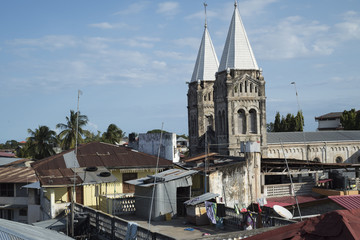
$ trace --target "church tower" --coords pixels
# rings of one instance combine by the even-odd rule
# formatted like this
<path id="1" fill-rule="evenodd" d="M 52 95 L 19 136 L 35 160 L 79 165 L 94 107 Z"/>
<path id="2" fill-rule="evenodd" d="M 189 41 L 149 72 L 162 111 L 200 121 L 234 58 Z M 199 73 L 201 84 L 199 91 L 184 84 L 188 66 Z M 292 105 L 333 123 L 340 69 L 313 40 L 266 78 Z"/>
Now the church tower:
<path id="1" fill-rule="evenodd" d="M 236 1 L 235 6 L 219 67 L 214 84 L 214 99 L 215 126 L 216 130 L 215 135 L 218 146 L 219 153 L 234 156 L 240 156 L 245 143 L 250 142 L 260 145 L 263 151 L 266 146 L 266 113 L 265 82 L 261 70 L 258 66 L 251 47 L 244 27 L 237 7 Z"/>
<path id="2" fill-rule="evenodd" d="M 188 86 L 189 86 L 187 95 L 188 99 L 188 121 L 189 137 L 190 155 L 194 155 L 205 151 L 205 141 L 215 142 L 215 123 L 213 93 L 213 87 L 215 79 L 215 73 L 217 72 L 219 65 L 217 57 L 207 27 L 206 16 L 205 18 L 205 25 L 203 34 L 195 65 L 191 80 Z M 205 8 L 205 17 L 206 15 L 206 4 L 204 4 Z"/>

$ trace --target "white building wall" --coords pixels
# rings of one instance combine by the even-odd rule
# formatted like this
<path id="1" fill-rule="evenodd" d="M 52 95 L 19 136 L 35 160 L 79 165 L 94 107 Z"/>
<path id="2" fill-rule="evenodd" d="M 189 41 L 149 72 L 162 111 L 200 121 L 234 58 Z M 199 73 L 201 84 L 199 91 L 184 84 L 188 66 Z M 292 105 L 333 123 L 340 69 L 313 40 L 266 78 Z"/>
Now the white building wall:
<path id="1" fill-rule="evenodd" d="M 336 158 L 341 158 L 343 163 L 351 163 L 353 164 L 360 163 L 360 142 L 316 142 L 312 143 L 304 143 L 306 144 L 298 143 L 294 144 L 288 143 L 283 144 L 284 151 L 280 145 L 276 144 L 268 144 L 268 158 L 282 158 L 302 160 L 319 161 L 323 163 L 336 163 Z"/>
<path id="2" fill-rule="evenodd" d="M 163 133 L 162 136 L 160 150 L 160 157 L 175 162 L 179 162 L 180 158 L 177 148 L 176 135 L 175 133 Z M 158 154 L 161 135 L 160 133 L 148 133 L 146 134 L 139 134 L 139 151 L 142 152 L 152 155 L 157 156 Z"/>
<path id="3" fill-rule="evenodd" d="M 318 129 L 325 129 L 323 128 L 329 129 L 333 128 L 334 129 L 339 128 L 337 127 L 341 126 L 340 119 L 336 119 L 332 120 L 318 120 Z"/>

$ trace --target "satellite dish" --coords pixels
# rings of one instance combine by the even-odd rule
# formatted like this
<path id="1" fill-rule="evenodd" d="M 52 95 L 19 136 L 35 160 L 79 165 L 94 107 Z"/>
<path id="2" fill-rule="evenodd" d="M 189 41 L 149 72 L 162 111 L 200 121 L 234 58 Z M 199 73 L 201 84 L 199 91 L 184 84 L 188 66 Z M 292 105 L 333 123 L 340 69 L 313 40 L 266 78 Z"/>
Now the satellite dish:
<path id="1" fill-rule="evenodd" d="M 286 219 L 292 219 L 293 217 L 292 213 L 285 208 L 281 206 L 277 205 L 274 205 L 273 208 L 276 213 L 278 213 L 278 214 Z"/>

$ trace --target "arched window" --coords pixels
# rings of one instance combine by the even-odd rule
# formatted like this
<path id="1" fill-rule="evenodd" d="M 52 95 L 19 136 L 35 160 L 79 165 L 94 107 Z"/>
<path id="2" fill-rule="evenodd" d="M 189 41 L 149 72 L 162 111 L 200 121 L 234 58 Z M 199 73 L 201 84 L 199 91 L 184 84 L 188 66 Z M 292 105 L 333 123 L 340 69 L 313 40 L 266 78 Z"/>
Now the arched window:
<path id="1" fill-rule="evenodd" d="M 251 82 L 250 84 L 250 93 L 252 93 L 253 88 L 253 84 Z"/>
<path id="2" fill-rule="evenodd" d="M 225 112 L 223 109 L 222 116 L 222 128 L 224 134 L 226 131 L 226 123 Z"/>
<path id="3" fill-rule="evenodd" d="M 240 83 L 240 94 L 242 91 L 242 83 Z"/>
<path id="4" fill-rule="evenodd" d="M 257 115 L 255 110 L 253 109 L 252 108 L 249 112 L 250 121 L 249 122 L 249 132 L 252 133 L 257 133 L 257 118 L 256 114 Z"/>
<path id="5" fill-rule="evenodd" d="M 320 162 L 320 159 L 317 157 L 315 157 L 313 161 L 318 162 Z"/>
<path id="6" fill-rule="evenodd" d="M 342 163 L 343 162 L 343 158 L 339 156 L 338 157 L 337 156 L 335 160 L 336 162 L 337 163 Z"/>
<path id="7" fill-rule="evenodd" d="M 208 115 L 207 117 L 206 115 L 206 129 L 213 129 L 213 116 L 212 115 Z"/>
<path id="8" fill-rule="evenodd" d="M 245 94 L 247 91 L 247 85 L 248 85 L 246 80 L 245 83 Z"/>
<path id="9" fill-rule="evenodd" d="M 246 134 L 246 118 L 245 111 L 242 109 L 241 108 L 238 112 L 238 133 L 241 134 Z"/>
<path id="10" fill-rule="evenodd" d="M 211 101 L 211 93 L 208 93 L 208 100 Z"/>

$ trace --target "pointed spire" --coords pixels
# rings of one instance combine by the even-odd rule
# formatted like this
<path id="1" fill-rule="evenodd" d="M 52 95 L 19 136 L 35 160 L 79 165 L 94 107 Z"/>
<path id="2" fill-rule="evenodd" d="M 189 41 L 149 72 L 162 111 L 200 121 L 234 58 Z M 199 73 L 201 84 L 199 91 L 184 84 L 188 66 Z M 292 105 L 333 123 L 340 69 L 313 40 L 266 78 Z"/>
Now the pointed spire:
<path id="1" fill-rule="evenodd" d="M 218 59 L 207 28 L 206 13 L 206 8 L 207 4 L 204 2 L 205 12 L 205 23 L 204 32 L 202 38 L 195 65 L 192 77 L 190 82 L 195 82 L 199 80 L 202 81 L 215 81 L 215 74 L 217 71 L 219 66 Z"/>
<path id="2" fill-rule="evenodd" d="M 237 1 L 235 0 L 234 7 L 234 12 L 231 21 L 226 41 L 222 55 L 220 63 L 219 72 L 223 71 L 229 68 L 231 69 L 250 70 L 257 70 L 259 69 L 251 47 L 244 27 L 237 7 Z"/>

